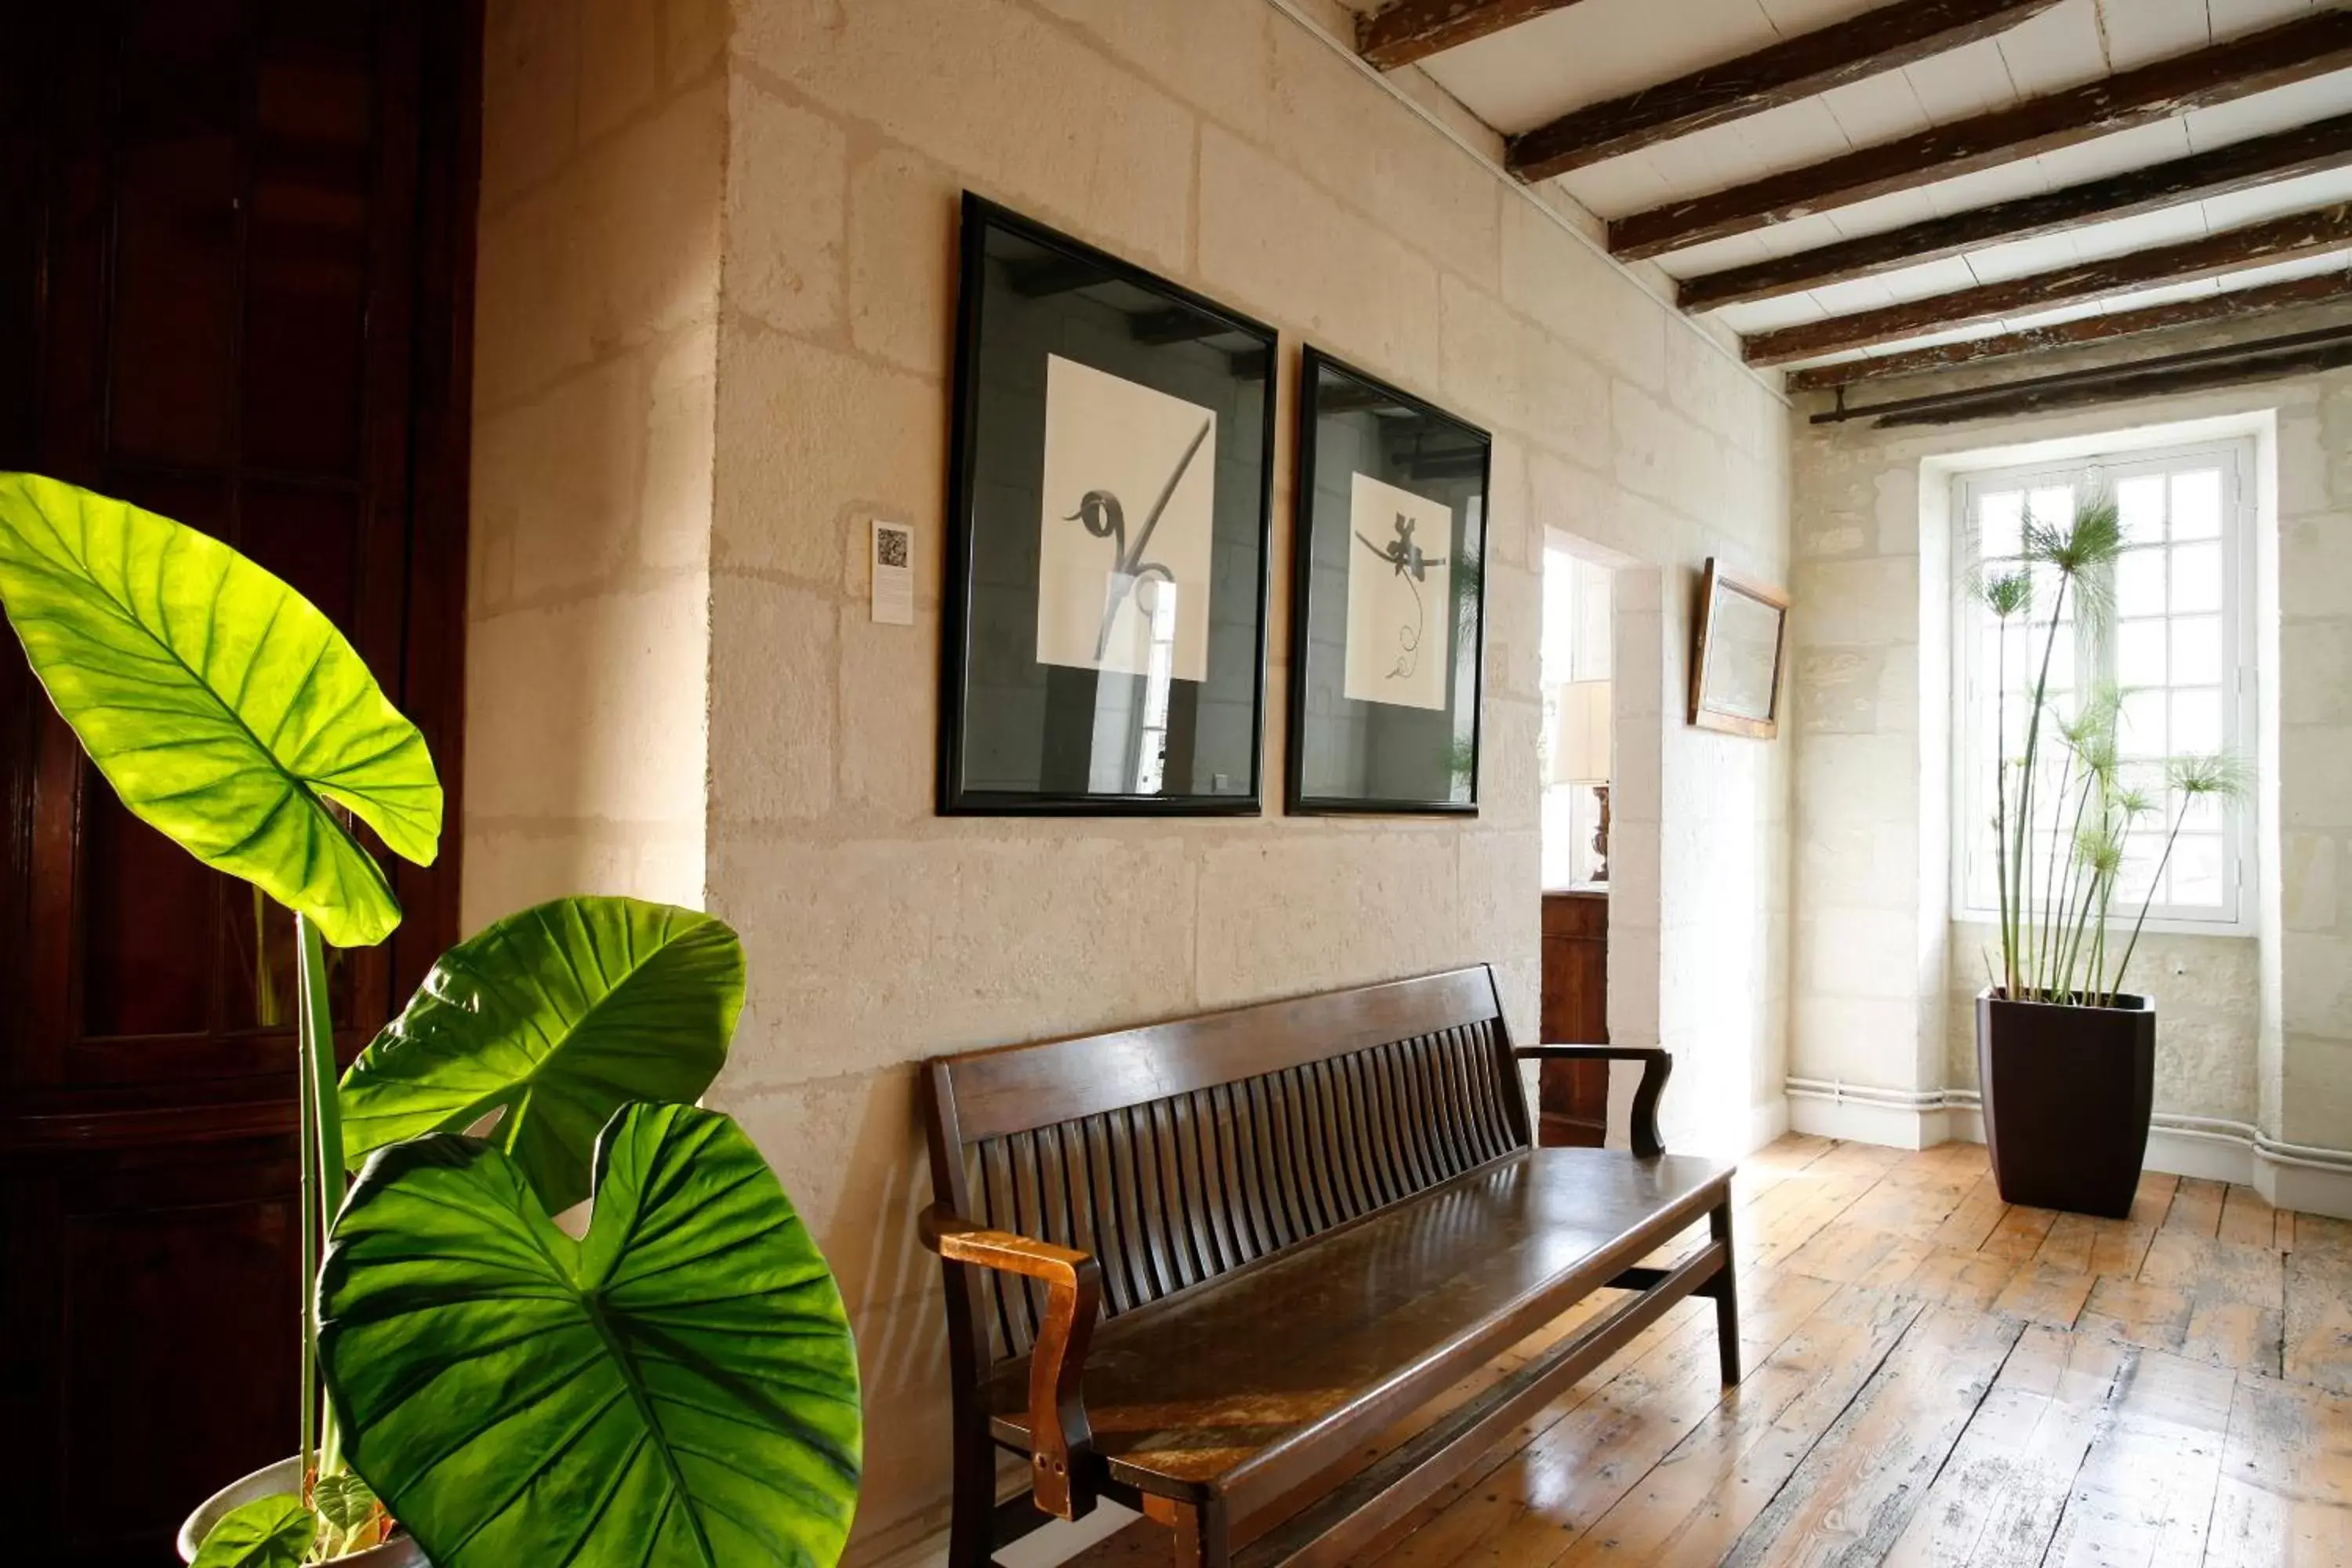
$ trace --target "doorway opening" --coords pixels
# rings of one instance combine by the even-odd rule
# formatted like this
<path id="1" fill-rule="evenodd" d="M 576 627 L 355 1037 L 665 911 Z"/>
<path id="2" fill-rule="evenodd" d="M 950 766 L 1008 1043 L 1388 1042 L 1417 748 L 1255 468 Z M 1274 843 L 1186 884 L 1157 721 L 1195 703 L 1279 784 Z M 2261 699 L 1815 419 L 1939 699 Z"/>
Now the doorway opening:
<path id="1" fill-rule="evenodd" d="M 1608 1044 L 1611 794 L 1614 777 L 1614 588 L 1618 566 L 1604 552 L 1557 532 L 1548 532 L 1544 554 L 1540 671 L 1544 715 L 1540 733 L 1542 915 L 1541 1032 L 1546 1042 L 1569 1044 Z M 1538 1083 L 1539 1141 L 1550 1145 L 1601 1146 L 1609 1125 L 1610 1073 L 1607 1062 L 1545 1061 Z"/>

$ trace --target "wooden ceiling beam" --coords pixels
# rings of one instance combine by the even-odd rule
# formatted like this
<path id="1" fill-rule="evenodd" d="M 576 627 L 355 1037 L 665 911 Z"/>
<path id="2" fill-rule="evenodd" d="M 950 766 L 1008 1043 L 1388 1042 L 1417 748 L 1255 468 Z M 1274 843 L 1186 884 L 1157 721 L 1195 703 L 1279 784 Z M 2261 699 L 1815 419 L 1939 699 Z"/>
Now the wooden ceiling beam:
<path id="1" fill-rule="evenodd" d="M 2039 195 L 1974 209 L 1736 268 L 1685 279 L 1678 285 L 1677 302 L 1687 311 L 1704 311 L 1873 276 L 1943 258 L 1984 245 L 2014 241 L 2143 214 L 2352 163 L 2352 113 L 2185 158 Z"/>
<path id="2" fill-rule="evenodd" d="M 1790 372 L 1785 385 L 1790 393 L 1826 391 L 1875 381 L 1961 368 L 1984 363 L 2081 346 L 2176 328 L 2235 321 L 2295 307 L 2352 302 L 2352 270 L 2333 272 L 2080 319 L 2046 326 Z"/>
<path id="3" fill-rule="evenodd" d="M 1789 103 L 1996 35 L 2052 6 L 2057 0 L 1895 0 L 1850 19 L 1779 42 L 1763 49 L 1613 100 L 1587 106 L 1509 139 L 1507 161 L 1513 174 L 1532 183 Z"/>
<path id="4" fill-rule="evenodd" d="M 2290 336 L 2189 352 L 2151 360 L 2045 374 L 2017 381 L 1855 407 L 1843 406 L 1812 416 L 1813 425 L 1868 418 L 1879 428 L 1944 424 L 2044 413 L 2058 409 L 2144 400 L 2189 392 L 2319 373 L 2352 365 L 2352 327 L 2336 327 Z"/>
<path id="5" fill-rule="evenodd" d="M 1397 0 L 1376 12 L 1358 16 L 1357 39 L 1359 53 L 1378 69 L 1390 70 L 1574 4 L 1578 0 Z"/>
<path id="6" fill-rule="evenodd" d="M 2288 24 L 2013 106 L 1722 191 L 1666 205 L 1610 222 L 1610 249 L 1622 259 L 1645 258 L 2000 165 L 2352 66 L 2352 11 L 2332 7 Z"/>
<path id="7" fill-rule="evenodd" d="M 2065 304 L 2095 300 L 2153 287 L 2206 279 L 2352 245 L 2352 204 L 2338 204 L 2191 240 L 1749 336 L 1743 342 L 1744 357 L 1754 365 L 1772 365 L 1950 331 Z"/>

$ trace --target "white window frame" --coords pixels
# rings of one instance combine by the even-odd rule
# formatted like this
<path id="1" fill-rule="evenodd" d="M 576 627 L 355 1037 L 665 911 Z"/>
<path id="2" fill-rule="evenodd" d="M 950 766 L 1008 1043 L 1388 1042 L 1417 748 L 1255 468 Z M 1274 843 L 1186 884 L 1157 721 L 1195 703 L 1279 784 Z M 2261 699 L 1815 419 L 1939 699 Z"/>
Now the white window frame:
<path id="1" fill-rule="evenodd" d="M 2231 662 L 2223 680 L 2223 747 L 2252 763 L 2257 752 L 2256 545 L 2259 500 L 2256 442 L 2248 437 L 2155 447 L 2117 449 L 2064 460 L 1958 472 L 1953 478 L 1951 541 L 1954 583 L 1966 583 L 1975 564 L 1977 500 L 1979 494 L 2086 479 L 2109 485 L 2137 473 L 2218 461 L 2223 471 L 2221 554 L 2226 575 L 2221 598 L 2224 647 Z M 1963 599 L 1951 618 L 1953 689 L 1950 883 L 1955 921 L 1992 924 L 1999 921 L 1991 862 L 1992 777 L 1981 755 L 1983 724 L 1972 635 L 1982 624 L 1979 611 Z M 2253 936 L 2257 931 L 2257 803 L 2251 797 L 2225 805 L 2222 875 L 2228 900 L 2218 915 L 2193 907 L 2154 905 L 2146 930 L 2183 934 Z M 2137 905 L 2111 911 L 2111 923 L 2127 926 L 2138 912 Z"/>

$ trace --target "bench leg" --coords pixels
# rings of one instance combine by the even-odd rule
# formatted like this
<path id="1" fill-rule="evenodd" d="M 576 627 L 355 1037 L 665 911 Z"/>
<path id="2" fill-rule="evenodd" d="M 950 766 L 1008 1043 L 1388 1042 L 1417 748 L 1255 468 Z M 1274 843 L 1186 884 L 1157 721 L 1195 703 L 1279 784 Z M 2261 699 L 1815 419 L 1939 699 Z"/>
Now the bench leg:
<path id="1" fill-rule="evenodd" d="M 1718 1347 L 1722 1383 L 1726 1387 L 1738 1384 L 1742 1377 L 1731 1208 L 1727 1197 L 1726 1202 L 1710 1212 L 1710 1238 L 1724 1247 L 1727 1258 L 1722 1271 L 1704 1288 L 1716 1302 Z"/>
<path id="2" fill-rule="evenodd" d="M 990 1568 L 993 1561 L 996 1499 L 995 1451 L 982 1430 L 960 1415 L 953 1427 L 953 1483 L 948 1568 Z"/>
<path id="3" fill-rule="evenodd" d="M 1225 1504 L 1216 1499 L 1198 1504 L 1186 1504 L 1148 1494 L 1143 1500 L 1147 1515 L 1171 1529 L 1175 1568 L 1229 1568 L 1231 1562 Z"/>

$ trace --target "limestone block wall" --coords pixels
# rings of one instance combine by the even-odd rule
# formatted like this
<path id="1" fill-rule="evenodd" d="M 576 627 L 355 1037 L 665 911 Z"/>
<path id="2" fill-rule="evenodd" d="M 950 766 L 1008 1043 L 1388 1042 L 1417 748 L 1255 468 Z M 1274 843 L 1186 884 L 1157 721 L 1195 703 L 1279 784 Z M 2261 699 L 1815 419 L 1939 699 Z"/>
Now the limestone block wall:
<path id="1" fill-rule="evenodd" d="M 1773 1125 L 1784 1052 L 1786 748 L 1688 731 L 1681 721 L 1693 591 L 1705 556 L 1770 581 L 1785 573 L 1789 438 L 1785 405 L 1733 360 L 1268 0 L 737 0 L 723 87 L 724 176 L 709 573 L 709 741 L 705 868 L 709 906 L 743 932 L 751 989 L 733 1061 L 710 1098 L 751 1130 L 829 1251 L 853 1308 L 869 1396 L 868 1479 L 855 1553 L 878 1560 L 938 1525 L 946 1496 L 944 1351 L 935 1268 L 913 1239 L 929 1178 L 919 1143 L 916 1063 L 934 1052 L 1057 1035 L 1482 960 L 1497 963 L 1515 1030 L 1533 1035 L 1538 963 L 1538 654 L 1542 523 L 1650 565 L 1654 602 L 1620 626 L 1620 671 L 1645 660 L 1655 699 L 1639 746 L 1620 739 L 1617 1036 L 1708 1055 L 1668 1100 L 1674 1123 L 1731 1140 Z M 968 186 L 1278 324 L 1287 355 L 1309 340 L 1494 430 L 1481 812 L 1474 821 L 1285 819 L 1281 810 L 1293 386 L 1281 379 L 1265 817 L 1206 821 L 941 819 L 931 815 L 958 194 Z M 875 626 L 866 615 L 864 537 L 876 514 L 917 526 L 917 626 Z"/>
<path id="2" fill-rule="evenodd" d="M 556 0 L 489 0 L 486 23 L 482 188 L 478 220 L 463 907 L 468 929 L 535 900 L 572 891 L 626 892 L 695 905 L 702 903 L 708 582 L 725 95 L 725 11 L 698 0 L 589 6 Z"/>
<path id="3" fill-rule="evenodd" d="M 1803 614 L 1798 623 L 1791 1075 L 1923 1097 L 1975 1087 L 1972 1006 L 1986 931 L 1948 923 L 1948 889 L 1924 885 L 1947 857 L 1948 810 L 1931 797 L 1948 770 L 1948 626 L 1932 624 L 1937 605 L 1948 605 L 1948 535 L 1937 510 L 1949 481 L 1937 468 L 1957 454 L 2221 417 L 2265 424 L 2275 472 L 2263 508 L 2274 525 L 2257 574 L 2270 634 L 2259 656 L 2261 862 L 2258 936 L 2155 935 L 2145 940 L 2134 973 L 2160 999 L 2158 1113 L 2250 1125 L 2293 1159 L 2317 1149 L 2319 1167 L 2280 1165 L 2312 1204 L 2352 1201 L 2352 1176 L 2308 1174 L 2352 1146 L 2352 915 L 2337 893 L 2352 823 L 2352 374 L 2336 374 L 2130 406 L 1929 431 L 1877 432 L 1862 422 L 1811 429 L 1797 439 L 1792 569 Z"/>

